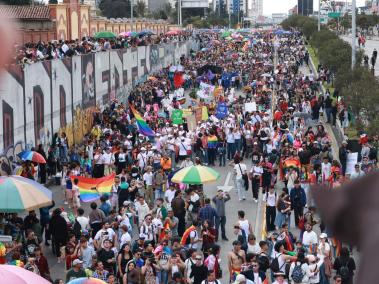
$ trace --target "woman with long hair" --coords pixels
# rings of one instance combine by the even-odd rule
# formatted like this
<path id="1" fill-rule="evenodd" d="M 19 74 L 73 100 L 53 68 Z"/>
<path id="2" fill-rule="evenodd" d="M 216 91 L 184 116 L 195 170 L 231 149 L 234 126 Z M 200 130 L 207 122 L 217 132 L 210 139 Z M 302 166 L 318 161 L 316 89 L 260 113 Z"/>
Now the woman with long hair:
<path id="1" fill-rule="evenodd" d="M 117 275 L 120 280 L 120 283 L 122 283 L 122 281 L 124 274 L 126 270 L 127 264 L 129 261 L 133 259 L 133 255 L 130 249 L 130 245 L 128 244 L 124 244 L 121 248 L 118 254 L 117 259 L 117 266 L 118 270 Z"/>
<path id="2" fill-rule="evenodd" d="M 349 249 L 346 247 L 342 247 L 341 249 L 340 256 L 336 258 L 334 262 L 333 269 L 337 271 L 337 274 L 341 276 L 342 280 L 342 284 L 353 284 L 354 272 L 356 268 L 356 265 L 354 260 L 350 255 Z"/>

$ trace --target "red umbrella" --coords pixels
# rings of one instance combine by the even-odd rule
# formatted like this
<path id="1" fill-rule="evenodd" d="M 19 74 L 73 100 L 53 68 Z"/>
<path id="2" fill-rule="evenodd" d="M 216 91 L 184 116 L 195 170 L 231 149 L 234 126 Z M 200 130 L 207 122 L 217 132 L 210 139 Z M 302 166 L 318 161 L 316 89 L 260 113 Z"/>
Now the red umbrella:
<path id="1" fill-rule="evenodd" d="M 179 31 L 177 30 L 171 30 L 173 31 L 169 31 L 164 34 L 166 35 L 170 35 L 168 36 L 174 35 L 178 35 L 179 33 Z"/>

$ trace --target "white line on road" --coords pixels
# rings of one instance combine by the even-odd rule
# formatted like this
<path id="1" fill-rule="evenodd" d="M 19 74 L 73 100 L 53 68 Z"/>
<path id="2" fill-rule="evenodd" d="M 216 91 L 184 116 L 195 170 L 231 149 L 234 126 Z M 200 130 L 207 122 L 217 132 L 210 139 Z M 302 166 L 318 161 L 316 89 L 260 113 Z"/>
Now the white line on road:
<path id="1" fill-rule="evenodd" d="M 229 192 L 232 188 L 233 190 L 233 186 L 229 186 L 230 176 L 231 178 L 231 174 L 229 171 L 228 173 L 223 186 L 217 186 L 217 189 L 220 190 L 220 189 L 224 191 L 225 192 Z"/>

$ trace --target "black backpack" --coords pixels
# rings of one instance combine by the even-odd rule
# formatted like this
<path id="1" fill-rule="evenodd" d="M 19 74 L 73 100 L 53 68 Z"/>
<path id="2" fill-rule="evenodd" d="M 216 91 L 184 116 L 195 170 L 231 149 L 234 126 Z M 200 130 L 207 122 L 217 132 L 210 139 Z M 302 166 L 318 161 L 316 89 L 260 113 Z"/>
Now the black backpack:
<path id="1" fill-rule="evenodd" d="M 75 221 L 75 222 L 72 229 L 73 231 L 73 233 L 77 239 L 79 239 L 81 235 L 82 231 L 82 228 L 80 224 L 77 220 L 76 218 Z"/>
<path id="2" fill-rule="evenodd" d="M 349 260 L 347 260 L 343 265 L 341 261 L 341 266 L 339 270 L 339 274 L 344 282 L 345 281 L 346 281 L 350 279 L 350 271 L 348 267 L 348 264 Z"/>
<path id="3" fill-rule="evenodd" d="M 280 271 L 280 269 L 285 265 L 285 261 L 284 264 L 281 266 L 279 266 L 279 262 L 278 258 L 279 258 L 281 254 L 278 254 L 272 261 L 270 265 L 270 267 L 271 271 L 275 273 Z"/>

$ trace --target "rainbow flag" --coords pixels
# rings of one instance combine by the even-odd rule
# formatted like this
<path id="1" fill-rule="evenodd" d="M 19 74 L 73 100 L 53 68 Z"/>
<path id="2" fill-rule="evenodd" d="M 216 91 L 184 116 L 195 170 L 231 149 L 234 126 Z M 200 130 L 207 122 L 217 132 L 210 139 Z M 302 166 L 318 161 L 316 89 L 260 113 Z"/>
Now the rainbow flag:
<path id="1" fill-rule="evenodd" d="M 131 105 L 130 104 L 130 108 L 137 122 L 138 129 L 141 134 L 145 136 L 149 136 L 150 137 L 155 136 L 155 134 L 154 132 L 149 126 L 136 109 Z"/>
<path id="2" fill-rule="evenodd" d="M 81 202 L 91 202 L 96 200 L 100 198 L 101 194 L 110 193 L 112 186 L 114 182 L 115 173 L 101 178 L 88 178 L 80 176 L 71 176 L 72 183 L 75 178 L 79 180 L 78 184 Z"/>
<path id="3" fill-rule="evenodd" d="M 216 148 L 218 143 L 218 139 L 216 135 L 211 135 L 213 136 L 209 136 L 207 141 L 208 143 L 208 148 Z"/>

